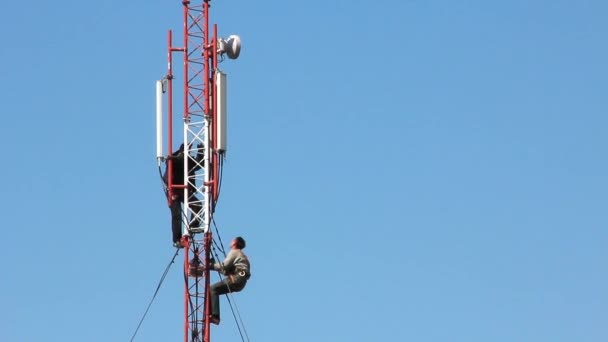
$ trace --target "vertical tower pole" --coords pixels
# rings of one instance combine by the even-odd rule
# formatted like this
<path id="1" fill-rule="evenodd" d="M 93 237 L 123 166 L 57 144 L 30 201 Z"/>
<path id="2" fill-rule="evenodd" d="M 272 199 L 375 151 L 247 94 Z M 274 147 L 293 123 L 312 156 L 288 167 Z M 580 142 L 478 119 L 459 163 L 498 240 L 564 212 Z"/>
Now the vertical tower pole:
<path id="1" fill-rule="evenodd" d="M 172 40 L 172 31 L 169 29 L 168 36 L 168 47 L 167 52 L 168 56 L 167 73 L 167 88 L 168 96 L 167 105 L 168 109 L 167 112 L 167 128 L 168 132 L 167 137 L 167 155 L 171 155 L 173 147 L 172 143 L 173 141 L 173 76 L 172 55 L 173 51 Z M 173 186 L 172 182 L 173 178 L 173 165 L 172 160 L 169 160 L 167 164 L 167 194 L 169 201 L 171 201 L 173 190 Z"/>

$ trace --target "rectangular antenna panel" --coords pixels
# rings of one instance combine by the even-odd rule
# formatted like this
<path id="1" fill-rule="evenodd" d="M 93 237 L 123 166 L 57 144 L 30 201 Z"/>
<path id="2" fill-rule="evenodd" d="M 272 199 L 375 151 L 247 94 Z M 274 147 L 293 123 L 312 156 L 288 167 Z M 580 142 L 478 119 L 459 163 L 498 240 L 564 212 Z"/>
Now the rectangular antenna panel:
<path id="1" fill-rule="evenodd" d="M 163 156 L 162 151 L 163 139 L 162 135 L 162 131 L 163 105 L 162 99 L 163 93 L 163 88 L 162 81 L 156 81 L 156 137 L 157 143 L 156 156 L 160 163 L 160 159 Z"/>
<path id="2" fill-rule="evenodd" d="M 217 70 L 215 74 L 216 105 L 217 107 L 217 121 L 216 128 L 217 138 L 215 147 L 218 152 L 222 153 L 227 150 L 227 99 L 226 74 L 218 70 Z"/>

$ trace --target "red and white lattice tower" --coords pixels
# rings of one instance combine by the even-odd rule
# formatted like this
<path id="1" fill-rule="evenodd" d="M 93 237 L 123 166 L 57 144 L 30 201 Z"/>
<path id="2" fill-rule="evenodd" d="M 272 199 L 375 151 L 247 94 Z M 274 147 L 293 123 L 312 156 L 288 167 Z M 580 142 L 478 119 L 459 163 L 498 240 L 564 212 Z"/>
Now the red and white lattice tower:
<path id="1" fill-rule="evenodd" d="M 221 161 L 226 150 L 226 76 L 218 67 L 219 59 L 226 55 L 230 58 L 236 58 L 240 50 L 240 40 L 235 35 L 226 40 L 217 37 L 217 25 L 213 25 L 213 33 L 209 29 L 210 0 L 183 0 L 183 32 L 181 46 L 175 46 L 172 31 L 168 32 L 168 66 L 167 75 L 157 83 L 157 156 L 159 163 L 174 151 L 174 147 L 182 134 L 186 155 L 196 156 L 202 148 L 205 157 L 199 162 L 192 158 L 184 158 L 184 177 L 186 184 L 172 184 L 173 160 L 167 159 L 167 187 L 169 198 L 176 192 L 183 192 L 183 230 L 185 295 L 184 300 L 184 342 L 210 342 L 210 289 L 209 267 L 192 272 L 196 265 L 190 265 L 192 260 L 200 260 L 202 266 L 209 266 L 212 238 L 211 226 L 215 205 L 219 195 Z M 167 153 L 163 155 L 163 122 L 167 122 Z M 174 64 L 179 58 L 183 58 L 182 74 L 174 75 Z M 166 107 L 167 115 L 163 116 L 163 93 L 166 93 L 167 102 Z M 183 121 L 183 127 L 173 123 Z M 187 172 L 194 168 L 196 172 Z"/>

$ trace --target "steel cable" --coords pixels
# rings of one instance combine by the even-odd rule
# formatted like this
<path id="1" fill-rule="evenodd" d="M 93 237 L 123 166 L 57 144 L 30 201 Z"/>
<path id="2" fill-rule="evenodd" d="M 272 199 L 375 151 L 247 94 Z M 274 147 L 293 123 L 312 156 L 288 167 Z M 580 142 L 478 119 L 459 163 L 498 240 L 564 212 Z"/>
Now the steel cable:
<path id="1" fill-rule="evenodd" d="M 140 320 L 138 325 L 130 340 L 131 342 L 133 341 L 141 326 L 149 310 L 159 291 L 164 280 L 170 269 L 170 268 L 179 252 L 179 249 L 177 249 L 171 260 L 165 269 L 162 275 L 154 293 L 141 319 Z"/>

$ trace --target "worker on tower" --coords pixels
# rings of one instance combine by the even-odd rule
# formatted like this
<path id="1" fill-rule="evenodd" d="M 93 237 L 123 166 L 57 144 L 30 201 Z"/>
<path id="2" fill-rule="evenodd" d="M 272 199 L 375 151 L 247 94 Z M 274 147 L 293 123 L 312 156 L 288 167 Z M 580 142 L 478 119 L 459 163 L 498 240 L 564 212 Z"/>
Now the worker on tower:
<path id="1" fill-rule="evenodd" d="M 231 249 L 223 262 L 217 263 L 211 258 L 211 268 L 225 275 L 224 279 L 212 285 L 210 290 L 211 294 L 211 315 L 210 319 L 211 323 L 220 324 L 220 305 L 219 296 L 233 292 L 240 292 L 245 286 L 250 276 L 250 263 L 247 257 L 242 250 L 246 245 L 245 240 L 240 236 L 233 239 L 230 244 Z"/>
<path id="2" fill-rule="evenodd" d="M 179 248 L 183 247 L 181 242 L 182 234 L 181 222 L 182 216 L 182 205 L 184 201 L 184 193 L 183 189 L 173 189 L 173 191 L 168 191 L 166 195 L 172 194 L 168 200 L 172 218 L 172 238 L 174 247 Z M 174 151 L 167 159 L 166 169 L 163 178 L 167 187 L 168 171 L 168 161 L 172 160 L 172 177 L 171 184 L 185 187 L 184 172 L 184 155 L 185 155 L 183 142 L 178 150 Z M 201 168 L 204 157 L 204 147 L 201 143 L 196 146 L 198 151 L 195 158 L 189 155 L 188 168 L 189 166 L 188 175 L 190 177 L 195 176 L 195 172 Z M 197 213 L 201 211 L 202 206 L 195 194 L 196 189 L 195 185 L 188 183 L 188 198 L 189 206 L 192 211 Z M 197 217 L 192 223 L 193 228 L 197 226 L 201 223 Z"/>

